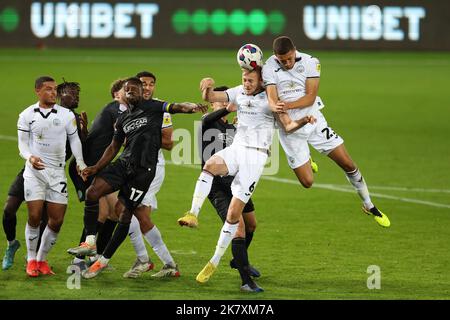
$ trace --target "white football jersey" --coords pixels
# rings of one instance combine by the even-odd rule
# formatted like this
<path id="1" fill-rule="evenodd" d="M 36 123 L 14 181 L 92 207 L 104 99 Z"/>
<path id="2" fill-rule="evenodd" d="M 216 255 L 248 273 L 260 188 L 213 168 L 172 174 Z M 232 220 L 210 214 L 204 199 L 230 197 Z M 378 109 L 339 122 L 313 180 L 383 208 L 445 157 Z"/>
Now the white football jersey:
<path id="1" fill-rule="evenodd" d="M 46 167 L 55 168 L 64 168 L 65 164 L 66 144 L 68 134 L 69 135 L 77 134 L 77 128 L 75 116 L 73 112 L 56 104 L 50 109 L 39 108 L 39 102 L 27 108 L 19 115 L 18 124 L 18 131 L 29 132 L 29 149 L 32 155 L 40 157 Z"/>
<path id="2" fill-rule="evenodd" d="M 238 123 L 236 132 L 233 143 L 234 144 L 257 148 L 262 148 L 267 149 L 271 146 L 273 137 L 275 120 L 269 106 L 267 96 L 265 91 L 255 95 L 247 95 L 244 90 L 242 85 L 226 90 L 229 101 L 237 106 L 237 111 Z"/>
<path id="3" fill-rule="evenodd" d="M 163 116 L 163 118 L 162 129 L 172 127 L 172 121 L 171 114 L 165 112 Z M 165 165 L 165 159 L 163 154 L 162 147 L 159 151 L 158 156 L 158 165 Z"/>
<path id="4" fill-rule="evenodd" d="M 296 51 L 296 61 L 293 68 L 289 70 L 284 70 L 282 66 L 278 61 L 275 55 L 273 55 L 267 60 L 262 69 L 264 85 L 276 85 L 279 99 L 282 101 L 290 102 L 298 100 L 305 95 L 306 80 L 309 78 L 320 78 L 320 63 L 318 59 L 309 55 Z M 314 114 L 314 111 L 322 109 L 325 106 L 318 95 L 313 105 L 309 107 L 300 109 L 294 109 L 287 111 L 293 120 L 297 120 L 307 115 Z"/>

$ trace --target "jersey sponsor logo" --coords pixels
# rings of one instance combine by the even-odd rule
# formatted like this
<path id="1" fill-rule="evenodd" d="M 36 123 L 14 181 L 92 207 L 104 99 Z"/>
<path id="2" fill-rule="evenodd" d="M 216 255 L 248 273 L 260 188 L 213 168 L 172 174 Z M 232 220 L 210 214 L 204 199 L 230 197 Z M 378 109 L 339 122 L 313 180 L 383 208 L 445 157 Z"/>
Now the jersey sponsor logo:
<path id="1" fill-rule="evenodd" d="M 147 125 L 147 118 L 143 117 L 144 118 L 139 118 L 131 121 L 126 124 L 123 129 L 126 134 L 130 132 L 138 129 L 142 127 L 143 126 Z"/>

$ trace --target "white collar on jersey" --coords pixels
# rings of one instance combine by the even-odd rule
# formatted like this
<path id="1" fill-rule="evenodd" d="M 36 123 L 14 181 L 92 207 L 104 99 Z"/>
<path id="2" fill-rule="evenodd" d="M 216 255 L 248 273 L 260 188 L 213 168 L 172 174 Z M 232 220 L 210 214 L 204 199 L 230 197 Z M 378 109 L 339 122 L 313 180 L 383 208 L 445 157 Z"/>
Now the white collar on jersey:
<path id="1" fill-rule="evenodd" d="M 300 53 L 297 49 L 296 52 L 296 56 L 294 66 L 295 68 L 295 64 L 300 61 L 302 60 L 302 56 L 301 58 Z M 275 60 L 277 64 L 281 67 L 282 70 L 286 71 L 290 71 L 288 70 L 286 70 L 284 67 L 276 57 L 275 55 Z M 292 70 L 291 68 L 290 70 Z"/>
<path id="2" fill-rule="evenodd" d="M 122 104 L 119 105 L 119 110 L 122 112 L 126 111 L 128 109 L 126 105 Z"/>

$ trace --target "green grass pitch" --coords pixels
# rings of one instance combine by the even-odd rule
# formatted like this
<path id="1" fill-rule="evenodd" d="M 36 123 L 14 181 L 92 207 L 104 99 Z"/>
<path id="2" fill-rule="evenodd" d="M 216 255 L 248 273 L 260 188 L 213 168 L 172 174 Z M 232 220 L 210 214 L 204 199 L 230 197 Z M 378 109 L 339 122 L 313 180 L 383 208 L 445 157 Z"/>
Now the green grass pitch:
<path id="1" fill-rule="evenodd" d="M 232 253 L 228 250 L 219 268 L 207 284 L 198 285 L 194 278 L 213 254 L 221 224 L 211 205 L 207 202 L 200 215 L 199 230 L 180 228 L 175 222 L 189 207 L 199 169 L 171 164 L 166 166 L 166 180 L 158 196 L 159 210 L 152 215 L 183 274 L 179 279 L 154 280 L 150 276 L 151 272 L 136 280 L 123 279 L 122 275 L 134 262 L 134 254 L 128 238 L 110 262 L 115 270 L 105 272 L 95 279 L 81 281 L 81 289 L 68 290 L 66 269 L 71 259 L 65 250 L 77 243 L 82 223 L 82 205 L 77 201 L 71 183 L 69 205 L 59 238 L 48 258 L 56 273 L 54 277 L 29 279 L 24 272 L 26 206 L 22 205 L 18 213 L 17 235 L 22 245 L 12 269 L 0 272 L 0 299 L 302 299 L 448 299 L 450 295 L 450 243 L 450 146 L 449 141 L 450 53 L 386 53 L 317 52 L 305 50 L 321 59 L 322 73 L 319 93 L 326 105 L 324 113 L 331 127 L 344 138 L 348 150 L 360 168 L 373 195 L 373 201 L 391 220 L 391 228 L 383 229 L 370 217 L 361 213 L 359 197 L 351 189 L 342 171 L 327 158 L 311 151 L 321 170 L 315 176 L 315 187 L 307 191 L 297 184 L 281 150 L 279 173 L 261 180 L 254 194 L 258 225 L 249 254 L 252 263 L 260 269 L 262 276 L 257 282 L 266 290 L 263 294 L 251 295 L 239 293 L 240 280 L 237 272 L 227 266 Z M 233 51 L 210 51 L 46 50 L 41 51 L 2 49 L 0 53 L 1 95 L 0 122 L 0 198 L 5 201 L 9 186 L 22 166 L 15 139 L 18 113 L 36 101 L 33 90 L 34 78 L 45 74 L 52 75 L 58 80 L 79 81 L 82 87 L 79 111 L 86 110 L 90 120 L 110 100 L 109 84 L 117 78 L 132 75 L 141 70 L 150 70 L 157 75 L 156 97 L 171 101 L 200 101 L 199 80 L 207 76 L 215 77 L 217 84 L 238 85 L 241 79 Z M 380 266 L 382 288 L 369 290 L 367 286 L 370 265 Z M 174 127 L 193 131 L 193 122 L 199 115 L 174 115 Z M 5 253 L 6 241 L 4 233 L 0 231 L 0 257 Z M 159 270 L 161 263 L 148 246 L 149 253 Z"/>

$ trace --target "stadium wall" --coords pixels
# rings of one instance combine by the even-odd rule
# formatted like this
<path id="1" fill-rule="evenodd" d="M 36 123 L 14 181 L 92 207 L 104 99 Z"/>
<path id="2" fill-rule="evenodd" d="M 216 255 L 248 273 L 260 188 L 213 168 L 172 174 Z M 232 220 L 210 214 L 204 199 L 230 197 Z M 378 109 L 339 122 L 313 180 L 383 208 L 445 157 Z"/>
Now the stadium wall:
<path id="1" fill-rule="evenodd" d="M 413 0 L 360 1 L 350 0 L 295 1 L 251 0 L 244 1 L 230 0 L 223 2 L 203 0 L 177 1 L 60 1 L 2 0 L 0 4 L 0 47 L 52 47 L 77 48 L 81 47 L 126 48 L 235 48 L 245 43 L 255 43 L 269 49 L 274 38 L 281 34 L 291 36 L 299 47 L 314 49 L 363 49 L 376 50 L 383 49 L 406 50 L 450 50 L 450 1 L 434 0 L 425 1 Z"/>

